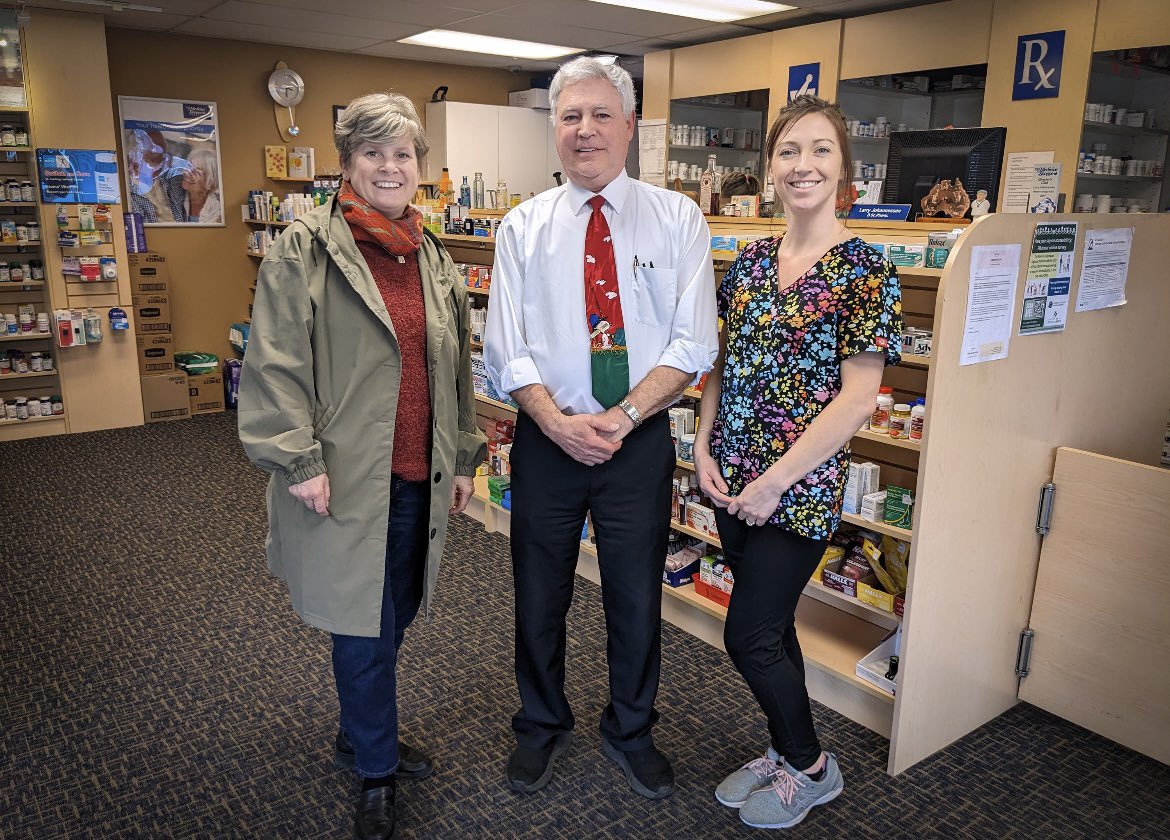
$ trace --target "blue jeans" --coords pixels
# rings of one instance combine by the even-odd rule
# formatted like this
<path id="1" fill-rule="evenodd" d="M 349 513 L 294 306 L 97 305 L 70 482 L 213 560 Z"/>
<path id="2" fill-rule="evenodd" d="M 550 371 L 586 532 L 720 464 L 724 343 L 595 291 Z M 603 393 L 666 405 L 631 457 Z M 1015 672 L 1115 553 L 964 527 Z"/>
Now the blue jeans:
<path id="1" fill-rule="evenodd" d="M 405 631 L 418 612 L 422 598 L 428 541 L 430 486 L 428 481 L 412 482 L 393 475 L 392 479 L 380 631 L 378 638 L 332 634 L 332 659 L 340 706 L 341 725 L 355 751 L 355 771 L 362 777 L 377 778 L 390 775 L 396 770 L 399 762 L 396 675 L 397 656 Z"/>

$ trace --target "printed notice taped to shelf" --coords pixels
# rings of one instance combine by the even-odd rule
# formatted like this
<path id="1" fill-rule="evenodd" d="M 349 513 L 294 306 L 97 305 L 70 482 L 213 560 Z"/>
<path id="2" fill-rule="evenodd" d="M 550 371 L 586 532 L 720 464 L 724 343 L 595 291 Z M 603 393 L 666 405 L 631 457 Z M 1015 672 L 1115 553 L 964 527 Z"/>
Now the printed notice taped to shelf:
<path id="1" fill-rule="evenodd" d="M 1054 151 L 1039 151 L 1009 153 L 1003 193 L 999 211 L 1007 213 L 1025 213 L 1029 211 L 1029 200 L 1035 184 L 1037 165 L 1052 164 L 1054 159 Z"/>
<path id="2" fill-rule="evenodd" d="M 665 187 L 667 147 L 667 125 L 665 119 L 639 120 L 638 127 L 639 161 L 639 180 L 661 187 Z"/>
<path id="3" fill-rule="evenodd" d="M 971 253 L 970 286 L 960 365 L 967 365 L 1007 358 L 1013 319 L 1013 307 L 1019 271 L 1021 244 L 974 246 Z"/>
<path id="4" fill-rule="evenodd" d="M 1066 325 L 1076 238 L 1079 222 L 1063 223 L 1037 224 L 1033 237 L 1022 306 L 1019 334 L 1024 335 L 1062 331 Z"/>
<path id="5" fill-rule="evenodd" d="M 1081 273 L 1075 312 L 1081 312 L 1119 306 L 1126 303 L 1125 292 L 1134 228 L 1086 230 L 1085 243 L 1081 266 Z"/>

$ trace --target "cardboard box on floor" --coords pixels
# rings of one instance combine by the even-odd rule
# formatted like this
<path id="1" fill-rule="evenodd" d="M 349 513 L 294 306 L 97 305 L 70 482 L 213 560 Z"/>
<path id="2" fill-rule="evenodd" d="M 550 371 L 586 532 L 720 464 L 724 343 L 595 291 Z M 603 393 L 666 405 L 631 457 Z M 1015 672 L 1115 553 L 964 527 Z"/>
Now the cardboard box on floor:
<path id="1" fill-rule="evenodd" d="M 137 334 L 171 333 L 171 314 L 169 294 L 163 293 L 155 293 L 143 294 L 133 293 L 132 300 Z"/>
<path id="2" fill-rule="evenodd" d="M 140 377 L 142 389 L 144 415 L 147 423 L 152 423 L 189 418 L 190 414 L 190 399 L 186 374 L 165 374 Z"/>
<path id="3" fill-rule="evenodd" d="M 216 413 L 225 411 L 225 394 L 222 374 L 215 373 L 192 376 L 187 376 L 190 411 L 192 415 Z"/>
<path id="4" fill-rule="evenodd" d="M 149 334 L 136 336 L 138 365 L 141 376 L 146 376 L 175 372 L 173 336 L 169 334 Z"/>
<path id="5" fill-rule="evenodd" d="M 166 294 L 169 290 L 170 277 L 165 255 L 154 252 L 144 252 L 127 254 L 130 273 L 130 280 L 132 295 Z"/>

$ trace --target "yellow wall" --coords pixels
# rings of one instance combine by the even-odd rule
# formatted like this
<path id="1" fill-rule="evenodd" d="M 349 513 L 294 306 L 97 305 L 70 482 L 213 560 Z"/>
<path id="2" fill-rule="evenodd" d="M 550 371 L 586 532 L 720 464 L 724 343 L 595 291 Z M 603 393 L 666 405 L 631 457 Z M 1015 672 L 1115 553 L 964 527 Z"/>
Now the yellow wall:
<path id="1" fill-rule="evenodd" d="M 1170 44 L 1170 7 L 1165 0 L 1099 0 L 1093 52 Z"/>
<path id="2" fill-rule="evenodd" d="M 1070 199 L 1073 191 L 1092 54 L 1093 26 L 1098 0 L 1033 0 L 1025 4 L 1016 0 L 996 0 L 991 37 L 982 125 L 1008 127 L 1005 153 L 1019 151 L 1055 151 L 1054 161 L 1063 165 L 1060 190 Z M 1053 30 L 1063 25 L 1066 29 L 1059 96 L 1055 98 L 1011 101 L 1018 36 Z M 1079 27 L 1073 24 L 1080 21 L 1087 22 Z"/>
<path id="3" fill-rule="evenodd" d="M 849 19 L 845 21 L 841 52 L 841 78 L 846 79 L 885 74 L 900 73 L 985 63 L 988 59 L 988 41 L 992 12 L 992 0 L 953 0 L 948 2 Z"/>
<path id="4" fill-rule="evenodd" d="M 505 105 L 508 91 L 526 87 L 527 78 L 498 70 L 398 60 L 280 46 L 115 29 L 107 31 L 110 85 L 112 111 L 116 119 L 119 94 L 214 101 L 219 105 L 225 228 L 147 228 L 148 247 L 167 255 L 172 275 L 172 304 L 176 349 L 214 352 L 223 357 L 231 355 L 227 335 L 230 323 L 245 318 L 257 262 L 244 254 L 246 231 L 238 207 L 246 202 L 248 190 L 289 187 L 264 180 L 263 145 L 283 143 L 274 120 L 273 104 L 266 90 L 266 80 L 277 60 L 284 60 L 305 79 L 306 96 L 295 112 L 302 131 L 295 144 L 315 147 L 318 172 L 337 170 L 331 130 L 332 108 L 365 93 L 392 89 L 410 96 L 422 115 L 433 90 L 442 83 L 448 85 L 450 100 Z"/>
<path id="5" fill-rule="evenodd" d="M 772 32 L 725 41 L 674 49 L 673 71 L 670 95 L 673 99 L 768 88 L 768 80 L 772 57 Z M 645 72 L 649 75 L 651 65 L 647 64 Z"/>
<path id="6" fill-rule="evenodd" d="M 114 149 L 116 136 L 114 117 L 106 105 L 109 86 L 104 25 L 100 16 L 37 9 L 25 31 L 24 38 L 33 141 L 40 148 Z M 82 308 L 93 305 L 103 317 L 105 339 L 101 344 L 70 348 L 54 348 L 69 432 L 141 425 L 143 416 L 134 334 L 130 331 L 113 333 L 105 316 L 111 306 L 121 305 L 130 314 L 130 289 L 120 215 L 115 214 L 113 253 L 120 268 L 120 279 L 112 293 L 69 296 L 68 291 L 81 291 L 77 286 L 67 287 L 63 279 L 61 251 L 55 244 L 55 206 L 47 205 L 41 208 L 47 287 L 53 308 Z M 85 250 L 85 254 L 110 253 L 108 248 Z M 105 293 L 107 284 L 94 284 Z"/>

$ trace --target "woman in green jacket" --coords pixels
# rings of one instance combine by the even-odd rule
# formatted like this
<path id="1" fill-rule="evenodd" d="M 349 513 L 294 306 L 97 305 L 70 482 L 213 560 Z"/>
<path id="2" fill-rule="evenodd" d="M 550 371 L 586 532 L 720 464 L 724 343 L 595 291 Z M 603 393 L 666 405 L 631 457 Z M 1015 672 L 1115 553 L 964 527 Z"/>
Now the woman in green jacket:
<path id="1" fill-rule="evenodd" d="M 428 607 L 444 545 L 448 517 L 465 509 L 472 492 L 472 478 L 485 453 L 485 440 L 476 426 L 470 368 L 469 311 L 466 289 L 443 246 L 423 228 L 420 212 L 410 205 L 419 181 L 419 163 L 429 148 L 415 109 L 406 96 L 376 93 L 352 101 L 334 130 L 344 181 L 333 200 L 296 220 L 279 238 L 261 264 L 239 398 L 239 433 L 250 460 L 272 474 L 268 490 L 269 529 L 267 551 L 270 570 L 287 583 L 294 607 L 304 622 L 330 632 L 341 715 L 335 759 L 364 777 L 353 830 L 357 838 L 387 838 L 394 833 L 395 778 L 422 778 L 434 771 L 430 758 L 398 741 L 395 666 L 404 631 L 421 607 Z"/>

